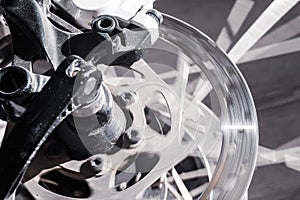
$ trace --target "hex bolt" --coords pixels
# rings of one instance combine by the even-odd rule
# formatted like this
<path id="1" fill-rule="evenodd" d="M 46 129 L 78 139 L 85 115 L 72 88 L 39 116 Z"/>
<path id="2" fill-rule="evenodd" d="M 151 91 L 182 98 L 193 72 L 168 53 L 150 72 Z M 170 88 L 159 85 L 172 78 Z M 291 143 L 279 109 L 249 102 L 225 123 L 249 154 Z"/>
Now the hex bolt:
<path id="1" fill-rule="evenodd" d="M 137 96 L 135 92 L 131 92 L 131 91 L 129 92 L 125 92 L 120 95 L 121 98 L 126 106 L 130 105 L 136 102 L 137 100 Z"/>
<path id="2" fill-rule="evenodd" d="M 92 158 L 87 161 L 86 162 L 82 164 L 81 169 L 80 171 L 87 174 L 94 175 L 102 171 L 103 169 L 103 160 L 99 157 L 94 157 L 96 158 Z"/>
<path id="3" fill-rule="evenodd" d="M 101 158 L 99 157 L 89 160 L 90 165 L 92 170 L 96 173 L 99 173 L 103 168 L 103 162 Z"/>
<path id="4" fill-rule="evenodd" d="M 145 13 L 148 15 L 152 17 L 156 20 L 158 24 L 162 24 L 163 20 L 163 17 L 161 13 L 155 9 L 150 9 Z"/>
<path id="5" fill-rule="evenodd" d="M 115 19 L 111 16 L 107 15 L 103 15 L 101 16 L 100 16 L 96 18 L 94 23 L 96 28 L 97 28 L 98 31 L 108 33 L 112 32 L 116 27 L 116 24 L 117 26 Z"/>

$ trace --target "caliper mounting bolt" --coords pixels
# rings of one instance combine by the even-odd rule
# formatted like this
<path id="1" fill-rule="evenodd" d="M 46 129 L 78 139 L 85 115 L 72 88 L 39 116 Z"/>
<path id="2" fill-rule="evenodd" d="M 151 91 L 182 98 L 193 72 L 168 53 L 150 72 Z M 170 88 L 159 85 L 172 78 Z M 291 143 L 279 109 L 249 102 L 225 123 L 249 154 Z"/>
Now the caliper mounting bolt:
<path id="1" fill-rule="evenodd" d="M 82 164 L 81 168 L 81 172 L 88 174 L 95 175 L 93 174 L 97 174 L 103 170 L 103 165 L 104 167 L 103 160 L 99 157 L 95 157 L 90 159 L 89 160 Z"/>
<path id="2" fill-rule="evenodd" d="M 150 9 L 145 13 L 148 15 L 152 17 L 156 20 L 158 24 L 162 24 L 163 20 L 163 17 L 161 13 L 155 9 Z"/>
<path id="3" fill-rule="evenodd" d="M 130 105 L 136 102 L 137 100 L 137 94 L 135 92 L 129 91 L 131 92 L 125 92 L 120 95 L 120 96 L 122 100 L 126 106 Z"/>

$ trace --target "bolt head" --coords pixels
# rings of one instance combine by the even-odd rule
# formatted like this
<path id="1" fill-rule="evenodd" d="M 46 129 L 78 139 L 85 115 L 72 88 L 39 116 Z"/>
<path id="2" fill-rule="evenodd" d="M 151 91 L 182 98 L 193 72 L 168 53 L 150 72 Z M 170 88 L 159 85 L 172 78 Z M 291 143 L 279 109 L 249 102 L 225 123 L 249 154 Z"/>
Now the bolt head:
<path id="1" fill-rule="evenodd" d="M 95 27 L 96 27 L 98 31 L 108 33 L 112 32 L 116 27 L 116 25 L 117 25 L 115 20 L 112 16 L 106 15 L 102 15 L 95 19 Z"/>
<path id="2" fill-rule="evenodd" d="M 161 13 L 155 9 L 150 9 L 145 13 L 148 15 L 152 16 L 154 19 L 155 17 L 155 20 L 159 23 L 157 24 L 162 24 L 163 20 L 163 17 Z"/>
<path id="3" fill-rule="evenodd" d="M 125 92 L 120 95 L 122 96 L 120 96 L 123 101 L 127 106 L 132 104 L 136 102 L 137 98 L 137 96 L 135 92 Z"/>
<path id="4" fill-rule="evenodd" d="M 102 171 L 103 169 L 103 160 L 99 157 L 95 157 L 90 159 L 86 162 L 82 164 L 81 168 L 81 172 L 92 175 L 96 174 Z"/>
<path id="5" fill-rule="evenodd" d="M 98 157 L 90 160 L 89 159 L 90 165 L 95 171 L 101 171 L 103 166 L 103 162 L 101 158 Z"/>

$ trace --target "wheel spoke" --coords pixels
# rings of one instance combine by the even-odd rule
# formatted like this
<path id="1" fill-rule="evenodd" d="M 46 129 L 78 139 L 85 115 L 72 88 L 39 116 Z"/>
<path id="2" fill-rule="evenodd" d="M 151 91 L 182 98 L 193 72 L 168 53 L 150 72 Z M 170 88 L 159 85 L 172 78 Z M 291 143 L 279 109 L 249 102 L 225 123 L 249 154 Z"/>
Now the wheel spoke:
<path id="1" fill-rule="evenodd" d="M 247 53 L 241 59 L 238 63 L 240 64 L 242 63 L 251 62 L 263 59 L 271 58 L 272 57 L 279 56 L 296 52 L 300 51 L 300 37 L 298 38 L 292 39 L 290 40 L 277 43 L 266 46 L 251 50 Z"/>
<path id="2" fill-rule="evenodd" d="M 209 81 L 205 76 L 201 76 L 199 79 L 199 81 L 196 87 L 195 86 L 195 90 L 193 94 L 195 96 L 192 98 L 198 101 L 201 101 L 206 97 L 208 96 L 212 89 L 212 86 Z"/>
<path id="3" fill-rule="evenodd" d="M 257 48 L 272 44 L 280 42 L 286 41 L 295 37 L 300 33 L 300 25 L 299 27 L 300 21 L 300 15 L 299 15 L 288 22 L 282 25 L 271 32 L 267 34 L 257 42 L 257 44 L 253 47 L 256 48 Z"/>
<path id="4" fill-rule="evenodd" d="M 190 192 L 191 195 L 193 196 L 197 196 L 203 193 L 207 187 L 208 185 L 208 183 L 206 183 L 196 188 L 191 191 Z"/>
<path id="5" fill-rule="evenodd" d="M 185 96 L 188 82 L 189 72 L 190 67 L 189 65 L 188 58 L 180 51 L 178 52 L 177 65 L 177 70 L 180 75 L 176 78 L 174 83 L 172 84 L 170 88 L 172 88 L 174 92 L 178 95 L 181 104 L 180 105 L 181 109 L 182 108 L 184 101 Z"/>
<path id="6" fill-rule="evenodd" d="M 216 43 L 226 52 L 232 43 L 232 41 L 233 37 L 237 34 L 248 15 L 252 9 L 254 4 L 254 2 L 250 0 L 236 0 L 236 1 L 230 13 L 226 23 L 219 36 Z"/>
<path id="7" fill-rule="evenodd" d="M 182 200 L 183 198 L 182 197 L 178 192 L 176 188 L 172 185 L 168 184 L 168 190 L 175 196 L 177 200 Z"/>
<path id="8" fill-rule="evenodd" d="M 183 197 L 184 200 L 193 200 L 193 198 L 189 192 L 185 185 L 181 179 L 178 173 L 174 167 L 173 167 L 171 171 L 171 173 L 178 188 Z"/>
<path id="9" fill-rule="evenodd" d="M 270 5 L 248 30 L 229 52 L 229 56 L 234 62 L 238 62 L 243 55 L 268 31 L 286 14 L 300 1 L 298 0 L 274 0 Z"/>

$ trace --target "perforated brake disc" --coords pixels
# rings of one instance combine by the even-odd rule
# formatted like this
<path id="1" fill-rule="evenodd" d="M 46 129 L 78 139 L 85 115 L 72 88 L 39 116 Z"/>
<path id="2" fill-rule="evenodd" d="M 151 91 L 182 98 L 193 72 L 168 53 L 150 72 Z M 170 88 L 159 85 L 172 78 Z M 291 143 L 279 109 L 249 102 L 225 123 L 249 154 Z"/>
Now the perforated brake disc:
<path id="1" fill-rule="evenodd" d="M 199 31 L 179 20 L 167 15 L 161 16 L 159 12 L 151 8 L 153 1 L 128 4 L 124 1 L 116 2 L 116 7 L 107 4 L 97 7 L 89 2 L 75 1 L 32 2 L 28 7 L 37 9 L 36 19 L 41 19 L 39 29 L 47 28 L 43 31 L 29 28 L 34 34 L 39 53 L 35 47 L 30 51 L 34 56 L 25 54 L 22 50 L 15 51 L 12 62 L 15 67 L 2 69 L 0 87 L 3 104 L 3 119 L 17 123 L 11 133 L 8 132 L 0 152 L 9 162 L 0 165 L 1 177 L 13 182 L 0 189 L 2 196 L 13 198 L 19 195 L 31 199 L 200 199 L 242 199 L 248 187 L 254 170 L 258 141 L 257 121 L 253 101 L 247 86 L 238 69 L 212 41 Z M 29 30 L 19 25 L 20 18 L 24 13 L 14 13 L 20 6 L 4 2 L 2 9 L 9 23 L 14 47 L 18 45 L 14 31 L 19 30 Z M 21 132 L 17 150 L 12 147 L 14 136 Z M 13 155 L 19 155 L 25 162 L 17 162 L 20 167 L 12 167 L 16 159 L 12 159 Z M 135 12 L 128 12 L 129 5 L 136 6 Z M 23 90 L 32 83 L 37 83 L 29 90 Z M 19 96 L 16 100 L 12 94 L 17 91 Z M 13 82 L 3 82 L 7 76 Z M 33 21 L 29 19 L 22 22 L 25 24 Z M 51 45 L 51 40 L 55 39 L 56 45 Z M 12 193 L 18 184 L 20 189 Z M 9 110 L 7 104 L 15 109 Z M 43 33 L 50 37 L 45 39 Z M 48 99 L 49 103 L 42 103 Z M 2 172 L 12 173 L 7 175 Z"/>

